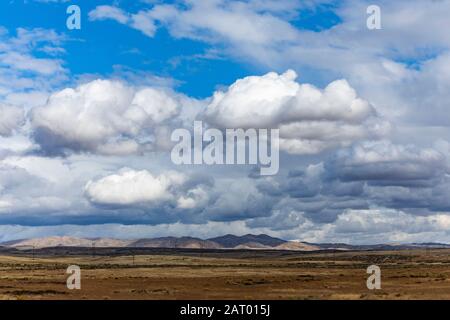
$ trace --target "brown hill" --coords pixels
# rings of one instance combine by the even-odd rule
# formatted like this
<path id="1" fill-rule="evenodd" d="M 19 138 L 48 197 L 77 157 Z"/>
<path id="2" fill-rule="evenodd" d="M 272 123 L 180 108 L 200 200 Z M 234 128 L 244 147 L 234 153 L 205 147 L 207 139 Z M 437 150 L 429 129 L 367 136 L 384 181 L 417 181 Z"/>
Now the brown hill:
<path id="1" fill-rule="evenodd" d="M 256 242 L 248 242 L 236 246 L 233 248 L 231 249 L 251 249 L 255 250 L 260 249 L 273 249 L 273 247 L 269 246 Z"/>
<path id="2" fill-rule="evenodd" d="M 289 241 L 289 242 L 284 243 L 279 245 L 275 247 L 275 249 L 282 250 L 304 251 L 312 251 L 321 250 L 321 248 L 317 246 L 300 242 Z"/>

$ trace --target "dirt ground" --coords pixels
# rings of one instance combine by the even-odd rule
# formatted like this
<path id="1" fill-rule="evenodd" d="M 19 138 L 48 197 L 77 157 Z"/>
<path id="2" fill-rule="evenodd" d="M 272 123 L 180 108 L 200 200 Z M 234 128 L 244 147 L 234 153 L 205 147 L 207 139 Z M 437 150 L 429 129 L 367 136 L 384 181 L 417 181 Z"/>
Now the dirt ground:
<path id="1" fill-rule="evenodd" d="M 267 256 L 260 254 L 256 256 L 223 257 L 203 255 L 145 255 L 127 256 L 59 256 L 55 257 L 9 256 L 0 256 L 0 299 L 450 299 L 450 250 L 420 250 L 416 251 L 319 253 Z M 73 264 L 81 267 L 81 290 L 69 290 L 66 285 L 66 268 Z M 369 290 L 366 285 L 367 275 L 366 268 L 373 263 L 381 268 L 381 290 Z"/>

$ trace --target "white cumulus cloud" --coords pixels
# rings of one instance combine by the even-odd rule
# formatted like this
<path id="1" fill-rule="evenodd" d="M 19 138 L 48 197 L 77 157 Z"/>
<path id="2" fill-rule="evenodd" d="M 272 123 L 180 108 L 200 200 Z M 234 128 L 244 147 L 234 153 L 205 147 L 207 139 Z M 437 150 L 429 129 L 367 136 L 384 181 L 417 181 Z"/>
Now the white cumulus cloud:
<path id="1" fill-rule="evenodd" d="M 103 80 L 96 80 L 76 87 L 64 89 L 51 95 L 46 105 L 33 109 L 32 116 L 32 124 L 35 131 L 35 139 L 47 152 L 60 152 L 65 150 L 76 151 L 85 151 L 109 155 L 114 154 L 124 155 L 134 153 L 151 148 L 155 142 L 155 130 L 164 127 L 164 122 L 179 113 L 180 103 L 176 96 L 162 89 L 150 88 L 136 89 L 117 81 Z"/>
<path id="2" fill-rule="evenodd" d="M 87 196 L 91 202 L 106 205 L 126 205 L 159 203 L 173 199 L 174 195 L 171 189 L 181 185 L 186 180 L 185 175 L 173 172 L 165 173 L 158 175 L 153 175 L 149 172 L 145 170 L 139 171 L 128 169 L 124 169 L 120 173 L 107 176 L 96 181 L 89 181 L 85 187 L 85 191 Z"/>
<path id="3" fill-rule="evenodd" d="M 370 138 L 377 138 L 385 135 L 389 132 L 390 124 L 378 116 L 376 110 L 366 101 L 358 97 L 354 89 L 344 80 L 338 80 L 331 83 L 323 90 L 317 88 L 309 84 L 301 84 L 295 81 L 297 75 L 292 69 L 282 74 L 271 72 L 262 76 L 251 76 L 238 80 L 225 91 L 216 92 L 204 115 L 210 124 L 224 128 L 280 128 L 281 148 L 288 152 L 295 154 L 311 154 L 320 152 L 328 148 L 349 145 L 355 141 Z"/>

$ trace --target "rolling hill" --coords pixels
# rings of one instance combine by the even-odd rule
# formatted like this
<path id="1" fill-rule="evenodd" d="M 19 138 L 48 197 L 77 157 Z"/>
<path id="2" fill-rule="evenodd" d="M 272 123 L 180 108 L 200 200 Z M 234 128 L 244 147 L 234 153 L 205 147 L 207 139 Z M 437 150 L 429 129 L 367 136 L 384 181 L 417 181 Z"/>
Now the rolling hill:
<path id="1" fill-rule="evenodd" d="M 374 251 L 385 250 L 400 250 L 438 248 L 450 248 L 449 244 L 433 243 L 391 244 L 355 245 L 351 245 L 343 243 L 324 243 L 320 244 L 304 242 L 288 241 L 268 236 L 264 234 L 256 235 L 249 234 L 241 236 L 228 234 L 223 236 L 204 240 L 199 238 L 191 237 L 166 237 L 134 239 L 125 240 L 121 239 L 105 238 L 81 238 L 65 236 L 56 236 L 40 238 L 16 240 L 0 243 L 0 247 L 4 250 L 13 249 L 26 250 L 33 249 L 58 247 L 99 248 L 166 248 L 189 249 L 255 250 L 275 250 L 298 251 L 337 250 L 339 251 L 354 250 L 370 250 Z"/>
<path id="2" fill-rule="evenodd" d="M 127 246 L 130 242 L 129 240 L 125 240 L 105 238 L 98 238 L 92 239 L 71 237 L 65 236 L 60 237 L 58 236 L 51 237 L 37 238 L 32 239 L 28 239 L 6 242 L 2 244 L 3 246 L 17 248 L 25 248 L 32 247 L 36 248 L 59 247 L 122 247 Z"/>

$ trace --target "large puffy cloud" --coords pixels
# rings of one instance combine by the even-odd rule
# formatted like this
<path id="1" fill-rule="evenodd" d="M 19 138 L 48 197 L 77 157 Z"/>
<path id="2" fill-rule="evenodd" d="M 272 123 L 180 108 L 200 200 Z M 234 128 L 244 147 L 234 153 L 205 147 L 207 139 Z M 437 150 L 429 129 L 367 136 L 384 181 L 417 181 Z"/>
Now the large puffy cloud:
<path id="1" fill-rule="evenodd" d="M 85 151 L 104 154 L 129 154 L 153 149 L 157 143 L 156 139 L 170 119 L 179 114 L 180 104 L 179 99 L 176 95 L 162 89 L 148 87 L 141 89 L 131 87 L 117 81 L 103 80 L 95 80 L 73 89 L 69 88 L 51 95 L 46 105 L 33 109 L 32 116 L 32 124 L 35 132 L 34 137 L 47 153 L 61 153 L 67 151 Z"/>
<path id="2" fill-rule="evenodd" d="M 261 76 L 252 76 L 240 79 L 230 86 L 226 92 L 219 91 L 214 94 L 213 99 L 207 108 L 205 115 L 206 119 L 212 124 L 220 127 L 229 128 L 237 127 L 248 128 L 269 128 L 277 126 L 281 119 L 285 115 L 287 103 L 295 96 L 299 88 L 299 84 L 295 82 L 296 75 L 294 71 L 290 70 L 283 74 L 271 73 Z"/>
<path id="3" fill-rule="evenodd" d="M 174 193 L 176 188 L 181 186 L 186 180 L 185 175 L 173 172 L 155 176 L 147 171 L 136 171 L 125 168 L 122 172 L 102 178 L 96 181 L 89 181 L 86 186 L 86 194 L 90 201 L 97 204 L 106 205 L 116 205 L 120 206 L 133 205 L 157 204 L 166 201 L 174 200 L 175 196 Z M 186 199 L 182 198 L 182 203 L 186 203 Z"/>
<path id="4" fill-rule="evenodd" d="M 18 129 L 21 124 L 23 123 L 24 119 L 24 112 L 21 108 L 7 105 L 0 105 L 0 136 L 8 136 L 12 134 L 14 130 Z"/>
<path id="5" fill-rule="evenodd" d="M 391 125 L 378 116 L 375 109 L 367 102 L 357 97 L 355 90 L 344 80 L 333 81 L 323 91 L 309 84 L 301 84 L 295 81 L 297 75 L 294 71 L 289 70 L 282 74 L 272 72 L 262 76 L 253 76 L 238 80 L 224 92 L 220 91 L 215 93 L 203 116 L 211 125 L 223 128 L 280 128 L 280 145 L 283 150 L 295 154 L 311 154 L 318 153 L 326 149 L 339 146 L 347 146 L 355 141 L 370 138 L 375 138 L 387 135 Z"/>

